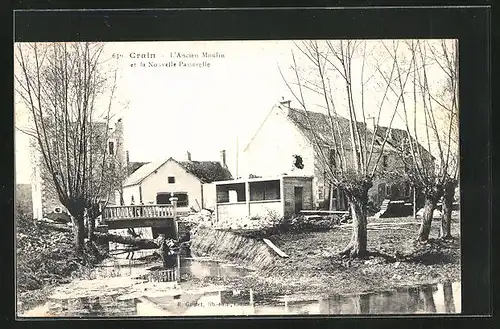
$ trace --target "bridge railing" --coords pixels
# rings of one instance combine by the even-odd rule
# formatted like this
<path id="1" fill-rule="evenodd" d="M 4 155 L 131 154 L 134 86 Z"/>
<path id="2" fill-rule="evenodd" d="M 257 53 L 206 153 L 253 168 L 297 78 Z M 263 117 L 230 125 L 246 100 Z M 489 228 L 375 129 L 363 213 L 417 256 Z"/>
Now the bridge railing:
<path id="1" fill-rule="evenodd" d="M 166 205 L 164 204 L 160 205 L 154 204 L 156 205 L 141 205 L 119 206 L 108 206 L 104 209 L 103 214 L 103 218 L 105 221 L 120 220 L 130 220 L 142 218 L 142 219 L 153 218 L 172 218 L 176 217 L 176 207 L 171 204 Z"/>

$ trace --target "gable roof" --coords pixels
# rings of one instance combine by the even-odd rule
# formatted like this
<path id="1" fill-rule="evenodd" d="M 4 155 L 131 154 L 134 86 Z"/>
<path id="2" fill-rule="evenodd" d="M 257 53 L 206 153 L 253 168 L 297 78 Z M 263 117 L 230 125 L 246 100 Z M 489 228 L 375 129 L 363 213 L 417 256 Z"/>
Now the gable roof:
<path id="1" fill-rule="evenodd" d="M 330 116 L 319 112 L 307 111 L 290 108 L 288 111 L 288 117 L 312 143 L 317 137 L 324 145 L 334 146 L 336 142 L 339 146 L 340 140 L 341 140 L 345 149 L 350 149 L 352 148 L 350 128 L 350 120 L 339 115 L 330 117 Z M 367 128 L 365 123 L 361 122 L 356 122 L 360 134 L 364 137 L 365 133 L 367 134 L 367 139 L 370 140 L 373 138 L 373 132 Z M 333 120 L 333 128 L 332 125 L 332 118 Z M 332 137 L 332 132 L 334 133 Z"/>
<path id="2" fill-rule="evenodd" d="M 313 144 L 315 136 L 326 146 L 335 146 L 335 141 L 339 144 L 339 135 L 342 139 L 342 142 L 345 149 L 352 149 L 350 126 L 350 120 L 342 116 L 338 115 L 334 118 L 333 127 L 329 116 L 320 112 L 308 111 L 291 108 L 285 108 L 281 106 L 274 106 L 271 110 L 255 134 L 257 135 L 262 126 L 274 109 L 277 108 L 283 110 L 287 119 L 291 121 L 303 134 Z M 396 151 L 401 147 L 401 143 L 405 141 L 407 137 L 406 130 L 395 128 L 390 128 L 392 133 L 384 147 L 387 151 Z M 356 122 L 360 134 L 364 139 L 365 133 L 368 142 L 372 141 L 375 133 L 372 129 L 368 128 L 365 122 Z M 376 134 L 376 141 L 375 148 L 380 147 L 387 131 L 388 127 L 378 126 Z M 434 158 L 426 148 L 412 137 L 413 144 L 419 144 L 419 148 L 423 154 L 428 154 L 433 160 Z M 250 146 L 255 137 L 254 135 L 249 143 L 245 146 L 244 151 Z M 334 133 L 334 138 L 332 135 L 332 130 Z"/>
<path id="3" fill-rule="evenodd" d="M 141 167 L 149 163 L 150 162 L 129 162 L 128 165 L 128 169 L 127 167 L 128 173 L 126 174 L 130 175 L 140 168 Z"/>
<path id="4" fill-rule="evenodd" d="M 140 183 L 147 177 L 157 170 L 172 158 L 168 158 L 170 159 L 153 162 L 147 163 L 140 167 L 129 176 L 127 178 L 124 184 L 124 186 L 129 186 L 136 185 Z"/>
<path id="5" fill-rule="evenodd" d="M 408 146 L 404 145 L 408 143 L 408 133 L 406 130 L 390 127 L 392 128 L 382 126 L 378 126 L 376 131 L 377 137 L 384 138 L 390 128 L 389 138 L 388 136 L 387 142 L 397 149 L 400 149 L 404 147 L 410 147 Z M 421 143 L 417 142 L 413 136 L 410 136 L 412 141 L 413 145 L 418 145 L 419 150 L 423 156 L 427 156 L 432 159 L 436 159 Z"/>
<path id="6" fill-rule="evenodd" d="M 204 183 L 211 183 L 215 181 L 229 180 L 234 179 L 227 167 L 222 166 L 220 162 L 216 161 L 182 161 L 184 162 L 179 162 L 186 170 L 198 178 Z"/>
<path id="7" fill-rule="evenodd" d="M 233 179 L 229 170 L 221 165 L 219 161 L 185 161 L 179 162 L 172 158 L 167 158 L 169 159 L 148 163 L 147 163 L 140 167 L 127 178 L 124 184 L 125 187 L 140 184 L 145 179 L 160 168 L 169 161 L 175 161 L 189 173 L 195 176 L 203 183 L 210 183 L 214 181 Z"/>

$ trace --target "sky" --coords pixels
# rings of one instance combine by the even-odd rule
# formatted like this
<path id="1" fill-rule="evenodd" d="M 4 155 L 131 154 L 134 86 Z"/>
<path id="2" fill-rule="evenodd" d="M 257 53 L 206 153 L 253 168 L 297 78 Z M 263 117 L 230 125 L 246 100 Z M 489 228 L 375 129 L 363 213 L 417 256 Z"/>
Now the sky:
<path id="1" fill-rule="evenodd" d="M 293 78 L 289 69 L 293 62 L 291 54 L 293 49 L 299 66 L 306 68 L 307 64 L 297 51 L 293 41 L 238 41 L 170 42 L 119 42 L 106 44 L 104 57 L 115 58 L 119 69 L 115 107 L 116 118 L 121 117 L 124 123 L 126 148 L 129 152 L 130 161 L 154 161 L 170 157 L 183 160 L 187 151 L 191 152 L 193 160 L 219 160 L 221 150 L 226 150 L 228 166 L 234 175 L 236 169 L 236 149 L 242 150 L 246 145 L 273 106 L 282 100 L 292 100 L 292 106 L 299 107 L 280 74 L 280 68 L 290 82 Z M 15 136 L 16 183 L 29 183 L 31 167 L 29 161 L 28 137 L 17 130 Z M 23 105 L 16 101 L 15 108 L 15 125 L 21 127 L 27 124 L 29 116 Z M 380 92 L 372 88 L 365 96 L 365 101 L 375 107 L 380 98 Z M 336 92 L 339 99 L 339 113 L 344 107 L 345 89 L 339 88 Z M 393 126 L 402 126 L 401 118 L 396 118 Z M 352 73 L 359 75 L 359 62 Z M 381 118 L 381 123 L 389 123 L 386 115 Z M 212 54 L 210 58 L 203 57 L 204 52 Z M 313 102 L 321 101 L 311 95 Z M 187 67 L 186 64 L 199 66 Z"/>

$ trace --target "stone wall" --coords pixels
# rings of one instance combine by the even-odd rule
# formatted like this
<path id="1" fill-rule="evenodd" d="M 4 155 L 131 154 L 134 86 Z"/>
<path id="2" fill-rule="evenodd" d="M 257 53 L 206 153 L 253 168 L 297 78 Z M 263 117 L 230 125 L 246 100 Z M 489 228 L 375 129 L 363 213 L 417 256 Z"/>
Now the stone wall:
<path id="1" fill-rule="evenodd" d="M 302 198 L 303 205 L 302 209 L 308 210 L 313 209 L 313 198 L 312 183 L 310 178 L 283 177 L 283 190 L 285 206 L 284 207 L 284 213 L 285 217 L 291 216 L 295 211 L 295 187 L 303 187 L 303 200 Z"/>
<path id="2" fill-rule="evenodd" d="M 203 227 L 198 227 L 191 232 L 191 251 L 193 255 L 197 257 L 204 256 L 208 256 L 214 259 L 232 262 L 244 267 L 255 270 L 262 270 L 272 268 L 277 256 L 264 242 L 256 239 L 241 236 L 233 232 Z"/>

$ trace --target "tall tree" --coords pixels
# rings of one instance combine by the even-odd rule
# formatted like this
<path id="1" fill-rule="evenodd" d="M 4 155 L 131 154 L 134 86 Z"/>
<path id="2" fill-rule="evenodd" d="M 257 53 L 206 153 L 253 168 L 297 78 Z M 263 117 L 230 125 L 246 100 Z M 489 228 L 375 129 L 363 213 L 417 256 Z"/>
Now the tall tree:
<path id="1" fill-rule="evenodd" d="M 81 252 L 84 246 L 85 232 L 85 218 L 89 223 L 89 233 L 91 238 L 95 218 L 100 215 L 99 204 L 108 201 L 115 189 L 122 169 L 116 162 L 117 153 L 109 143 L 112 132 L 113 105 L 115 97 L 117 74 L 116 68 L 103 55 L 104 43 L 24 43 L 16 44 L 15 58 L 17 67 L 15 71 L 16 93 L 29 111 L 32 125 L 22 130 L 31 136 L 42 159 L 41 164 L 49 176 L 49 182 L 62 204 L 72 216 L 76 249 Z"/>
<path id="2" fill-rule="evenodd" d="M 389 128 L 383 138 L 377 137 L 377 128 L 380 123 L 382 112 L 386 113 L 391 127 L 402 94 L 396 98 L 396 103 L 391 105 L 387 101 L 390 86 L 397 77 L 404 83 L 408 80 L 409 72 L 400 72 L 396 76 L 397 58 L 389 59 L 385 55 L 381 55 L 379 41 L 371 41 L 344 40 L 342 41 L 307 41 L 296 45 L 298 52 L 307 64 L 303 67 L 298 66 L 294 52 L 292 52 L 292 64 L 293 78 L 289 79 L 281 72 L 286 85 L 303 110 L 305 120 L 312 137 L 314 149 L 320 164 L 324 168 L 326 180 L 332 185 L 340 189 L 346 195 L 353 220 L 353 230 L 351 240 L 340 254 L 352 257 L 364 257 L 367 253 L 367 216 L 368 190 L 372 187 L 375 176 L 379 174 L 378 165 L 383 155 L 389 136 Z M 314 105 L 307 101 L 307 93 L 321 101 L 321 106 L 326 113 L 328 127 L 327 131 L 319 131 L 313 117 Z M 390 79 L 386 81 L 375 78 L 381 75 L 374 68 L 374 63 L 379 63 L 378 71 L 388 70 Z M 369 112 L 378 112 L 374 117 L 376 121 L 375 132 L 368 129 Z M 368 109 L 365 100 L 367 91 L 373 92 L 370 97 L 377 97 L 378 105 L 372 100 Z M 347 113 L 344 119 L 337 111 L 337 103 L 342 103 Z M 399 43 L 395 41 L 391 43 L 397 53 Z M 337 90 L 344 90 L 339 96 Z"/>
<path id="3" fill-rule="evenodd" d="M 414 66 L 411 71 L 411 82 L 406 86 L 400 83 L 390 87 L 395 95 L 403 94 L 402 103 L 402 110 L 407 132 L 407 143 L 402 154 L 405 162 L 410 168 L 408 177 L 413 183 L 424 191 L 425 199 L 423 216 L 418 235 L 419 241 L 426 241 L 429 237 L 434 211 L 439 201 L 443 196 L 443 215 L 440 235 L 444 238 L 451 238 L 451 211 L 455 189 L 458 184 L 459 167 L 458 104 L 458 64 L 457 41 L 447 40 L 414 40 L 405 42 L 407 50 Z M 424 145 L 435 157 L 429 157 L 419 145 Z M 393 57 L 397 56 L 396 52 L 386 49 Z"/>

